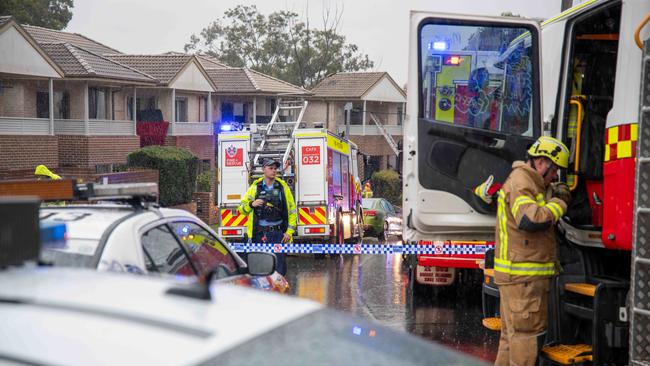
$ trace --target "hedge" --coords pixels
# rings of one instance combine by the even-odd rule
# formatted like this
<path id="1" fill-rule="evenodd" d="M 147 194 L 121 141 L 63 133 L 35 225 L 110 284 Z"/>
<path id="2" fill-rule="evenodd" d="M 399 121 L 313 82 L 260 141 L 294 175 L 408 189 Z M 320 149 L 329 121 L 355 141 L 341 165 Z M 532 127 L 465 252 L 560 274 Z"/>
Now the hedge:
<path id="1" fill-rule="evenodd" d="M 129 167 L 134 167 L 154 169 L 159 170 L 159 191 L 160 195 L 159 199 L 162 206 L 172 206 L 191 202 L 195 188 L 199 159 L 187 150 L 175 147 L 153 146 L 148 146 L 135 151 L 129 154 L 127 158 L 127 163 Z"/>
<path id="2" fill-rule="evenodd" d="M 211 170 L 210 171 L 206 171 L 200 174 L 198 174 L 197 179 L 197 191 L 200 192 L 210 192 L 215 176 L 215 172 Z"/>
<path id="3" fill-rule="evenodd" d="M 402 206 L 402 183 L 398 173 L 392 170 L 382 170 L 372 174 L 370 181 L 372 186 L 373 194 L 373 198 L 384 198 L 396 206 Z"/>

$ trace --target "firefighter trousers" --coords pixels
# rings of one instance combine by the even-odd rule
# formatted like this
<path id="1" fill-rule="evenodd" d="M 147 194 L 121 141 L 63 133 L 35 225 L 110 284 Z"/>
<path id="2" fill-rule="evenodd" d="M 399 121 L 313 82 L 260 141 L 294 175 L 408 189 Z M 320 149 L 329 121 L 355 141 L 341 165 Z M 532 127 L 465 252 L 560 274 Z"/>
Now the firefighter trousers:
<path id="1" fill-rule="evenodd" d="M 535 366 L 538 354 L 538 336 L 542 335 L 546 330 L 548 319 L 548 297 L 550 278 L 543 279 L 520 283 L 504 285 L 499 285 L 500 300 L 501 332 L 498 352 L 495 364 L 497 366 Z"/>

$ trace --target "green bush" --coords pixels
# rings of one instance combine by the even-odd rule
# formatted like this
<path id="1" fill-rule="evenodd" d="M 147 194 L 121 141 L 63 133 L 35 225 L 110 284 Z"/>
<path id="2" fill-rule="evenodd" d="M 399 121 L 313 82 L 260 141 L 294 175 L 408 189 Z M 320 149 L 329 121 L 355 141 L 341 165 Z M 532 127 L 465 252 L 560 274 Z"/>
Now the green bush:
<path id="1" fill-rule="evenodd" d="M 210 192 L 215 176 L 215 175 L 214 171 L 206 171 L 197 175 L 197 191 L 200 192 Z"/>
<path id="2" fill-rule="evenodd" d="M 382 170 L 372 174 L 371 182 L 374 198 L 384 198 L 394 205 L 401 206 L 402 204 L 402 183 L 398 173 L 392 170 Z"/>
<path id="3" fill-rule="evenodd" d="M 127 160 L 128 167 L 133 167 L 155 169 L 159 171 L 159 182 L 160 204 L 163 206 L 170 206 L 187 203 L 191 202 L 193 194 L 195 190 L 196 180 L 199 159 L 187 150 L 173 147 L 155 146 L 148 146 L 135 151 L 128 155 Z"/>

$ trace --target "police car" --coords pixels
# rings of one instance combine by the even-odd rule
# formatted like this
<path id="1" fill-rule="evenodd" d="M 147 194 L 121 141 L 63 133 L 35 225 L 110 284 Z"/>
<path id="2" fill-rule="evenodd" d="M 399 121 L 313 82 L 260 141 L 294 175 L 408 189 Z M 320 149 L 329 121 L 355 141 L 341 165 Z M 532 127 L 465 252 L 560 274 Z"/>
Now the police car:
<path id="1" fill-rule="evenodd" d="M 99 202 L 92 204 L 85 204 L 45 205 L 40 208 L 40 220 L 43 225 L 66 224 L 66 240 L 45 242 L 41 254 L 41 261 L 58 266 L 91 268 L 101 271 L 124 272 L 139 274 L 165 274 L 203 277 L 214 271 L 218 278 L 257 288 L 285 292 L 289 287 L 285 278 L 275 271 L 267 276 L 251 275 L 245 262 L 208 226 L 196 216 L 184 210 L 162 208 L 146 201 L 157 194 L 157 184 L 141 184 L 76 185 L 72 182 L 53 181 L 36 184 L 31 192 L 38 195 L 43 189 L 58 185 L 73 184 L 75 198 Z M 258 255 L 274 256 L 272 254 L 260 253 Z"/>
<path id="2" fill-rule="evenodd" d="M 166 277 L 137 276 L 75 268 L 52 267 L 37 265 L 40 241 L 57 241 L 61 233 L 57 231 L 61 224 L 52 225 L 41 222 L 41 240 L 34 233 L 39 228 L 37 203 L 15 202 L 0 225 L 0 364 L 7 365 L 308 365 L 438 365 L 480 365 L 478 361 L 405 333 L 392 330 L 322 306 L 311 301 L 254 290 L 217 281 L 219 275 L 216 271 L 203 283 L 193 282 L 190 277 Z M 274 265 L 273 257 L 251 256 L 248 261 L 252 271 L 269 271 Z M 18 215 L 31 212 L 32 219 Z"/>

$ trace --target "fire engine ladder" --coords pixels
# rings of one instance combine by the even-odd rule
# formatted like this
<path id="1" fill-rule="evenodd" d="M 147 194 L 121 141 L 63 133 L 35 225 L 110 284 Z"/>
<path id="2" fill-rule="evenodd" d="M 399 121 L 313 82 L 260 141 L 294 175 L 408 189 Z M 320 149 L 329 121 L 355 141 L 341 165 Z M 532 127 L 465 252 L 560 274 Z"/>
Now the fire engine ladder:
<path id="1" fill-rule="evenodd" d="M 629 318 L 631 331 L 630 342 L 630 365 L 636 366 L 645 365 L 650 365 L 650 307 L 650 299 L 648 295 L 650 287 L 650 234 L 650 183 L 650 40 L 646 40 L 643 54 L 641 88 L 641 103 L 639 116 L 635 189 L 635 204 L 633 234 L 632 273 L 630 291 L 631 304 Z"/>
<path id="2" fill-rule="evenodd" d="M 384 137 L 395 154 L 395 155 L 399 155 L 399 148 L 397 143 L 393 138 L 388 132 L 384 126 L 373 113 L 369 113 L 370 118 L 375 124 Z"/>
<path id="3" fill-rule="evenodd" d="M 293 132 L 300 127 L 303 116 L 307 106 L 308 102 L 304 100 L 279 100 L 275 111 L 270 122 L 267 124 L 266 128 L 261 130 L 261 138 L 257 148 L 250 152 L 253 157 L 250 170 L 252 176 L 258 176 L 262 174 L 262 163 L 265 158 L 271 158 L 281 162 L 282 177 L 290 176 L 294 173 L 289 171 L 283 171 L 287 161 L 290 157 L 294 142 Z M 283 117 L 289 119 L 289 121 L 282 121 Z"/>

